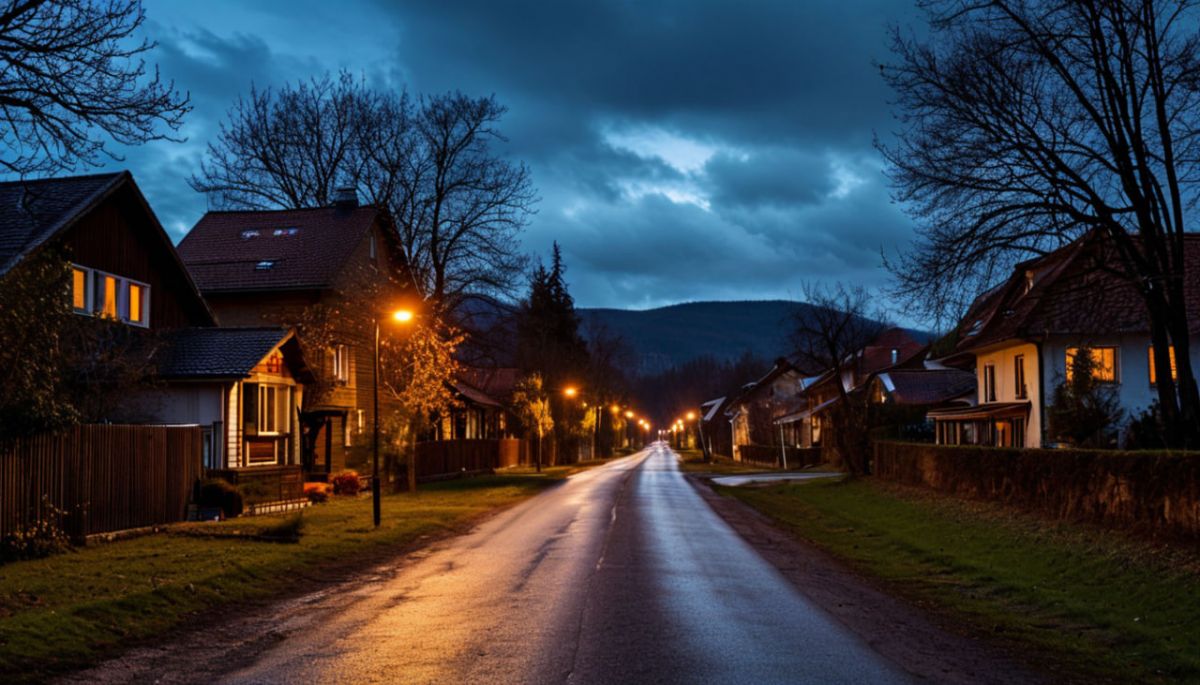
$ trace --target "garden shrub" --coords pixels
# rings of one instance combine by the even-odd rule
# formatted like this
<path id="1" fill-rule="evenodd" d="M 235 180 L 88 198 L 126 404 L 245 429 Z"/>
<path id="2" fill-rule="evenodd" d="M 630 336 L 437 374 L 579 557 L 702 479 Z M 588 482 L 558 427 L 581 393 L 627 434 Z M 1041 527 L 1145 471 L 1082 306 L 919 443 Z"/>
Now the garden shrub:
<path id="1" fill-rule="evenodd" d="M 0 539 L 0 564 L 15 561 L 45 558 L 69 550 L 71 546 L 67 535 L 59 525 L 59 521 L 64 512 L 55 507 L 43 498 L 44 506 L 47 512 L 46 516 L 23 529 L 9 534 Z"/>
<path id="2" fill-rule="evenodd" d="M 346 470 L 333 477 L 331 481 L 334 494 L 339 495 L 357 495 L 362 488 L 362 481 L 357 472 L 350 470 Z"/>
<path id="3" fill-rule="evenodd" d="M 329 484 L 318 482 L 311 482 L 304 485 L 304 494 L 312 504 L 316 504 L 325 503 L 328 499 L 330 486 Z"/>
<path id="4" fill-rule="evenodd" d="M 201 486 L 198 502 L 199 507 L 210 508 L 220 508 L 227 519 L 238 516 L 243 512 L 244 506 L 243 495 L 236 486 L 226 480 L 217 478 L 205 481 Z"/>

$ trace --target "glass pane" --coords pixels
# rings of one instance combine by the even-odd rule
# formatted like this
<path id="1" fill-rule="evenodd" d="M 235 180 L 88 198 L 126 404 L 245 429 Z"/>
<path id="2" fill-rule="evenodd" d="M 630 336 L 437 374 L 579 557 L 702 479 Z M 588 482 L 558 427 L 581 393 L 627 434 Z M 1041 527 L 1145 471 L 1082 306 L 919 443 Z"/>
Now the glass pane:
<path id="1" fill-rule="evenodd" d="M 139 285 L 130 283 L 129 288 L 129 321 L 135 323 L 143 323 L 143 302 L 144 288 Z"/>
<path id="2" fill-rule="evenodd" d="M 96 276 L 97 294 L 95 305 L 95 311 L 103 316 L 111 318 L 117 318 L 118 312 L 118 282 L 115 277 L 101 274 Z"/>
<path id="3" fill-rule="evenodd" d="M 264 399 L 263 407 L 261 412 L 265 431 L 272 432 L 276 432 L 276 388 L 263 386 L 262 390 Z"/>
<path id="4" fill-rule="evenodd" d="M 73 307 L 77 310 L 86 311 L 87 307 L 87 273 L 84 269 L 73 268 L 73 283 L 72 287 L 73 295 Z"/>

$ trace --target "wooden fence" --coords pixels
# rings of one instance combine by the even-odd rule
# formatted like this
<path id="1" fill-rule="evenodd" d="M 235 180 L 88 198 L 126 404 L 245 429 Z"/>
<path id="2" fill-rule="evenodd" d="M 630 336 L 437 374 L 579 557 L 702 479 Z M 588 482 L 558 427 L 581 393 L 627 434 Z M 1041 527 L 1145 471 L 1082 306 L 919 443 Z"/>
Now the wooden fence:
<path id="1" fill-rule="evenodd" d="M 767 468 L 781 468 L 782 448 L 778 446 L 752 445 L 741 445 L 736 447 L 737 461 Z M 792 469 L 813 466 L 821 463 L 821 447 L 804 448 L 786 447 L 787 468 Z"/>
<path id="2" fill-rule="evenodd" d="M 167 523 L 183 520 L 195 484 L 202 476 L 200 426 L 80 425 L 62 433 L 19 439 L 0 447 L 0 535 L 6 535 L 53 515 L 53 509 L 61 510 L 60 526 L 73 537 Z"/>
<path id="3" fill-rule="evenodd" d="M 526 441 L 513 439 L 477 439 L 421 442 L 417 444 L 417 479 L 428 480 L 458 474 L 487 472 L 527 462 L 529 451 Z"/>

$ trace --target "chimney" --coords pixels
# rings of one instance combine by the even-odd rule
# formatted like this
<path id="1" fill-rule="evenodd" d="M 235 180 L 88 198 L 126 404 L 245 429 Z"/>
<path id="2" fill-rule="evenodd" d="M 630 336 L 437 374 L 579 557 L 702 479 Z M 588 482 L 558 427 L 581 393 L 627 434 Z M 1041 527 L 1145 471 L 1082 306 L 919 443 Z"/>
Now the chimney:
<path id="1" fill-rule="evenodd" d="M 335 189 L 334 194 L 333 205 L 335 208 L 345 210 L 357 208 L 359 204 L 356 189 L 352 186 L 343 186 Z"/>

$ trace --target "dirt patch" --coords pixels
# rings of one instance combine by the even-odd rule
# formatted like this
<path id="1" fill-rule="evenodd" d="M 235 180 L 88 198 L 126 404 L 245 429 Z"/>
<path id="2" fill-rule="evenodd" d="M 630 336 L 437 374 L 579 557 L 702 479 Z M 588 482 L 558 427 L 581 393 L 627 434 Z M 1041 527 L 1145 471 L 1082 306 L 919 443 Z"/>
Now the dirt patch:
<path id="1" fill-rule="evenodd" d="M 940 683 L 959 684 L 1069 683 L 1084 681 L 1069 674 L 1044 673 L 1016 655 L 1015 646 L 993 641 L 967 626 L 896 597 L 879 584 L 860 576 L 826 553 L 797 539 L 779 528 L 767 517 L 736 499 L 721 496 L 712 491 L 705 479 L 689 477 L 689 481 L 713 509 L 719 515 L 804 595 L 858 635 L 875 650 L 918 678 Z"/>

